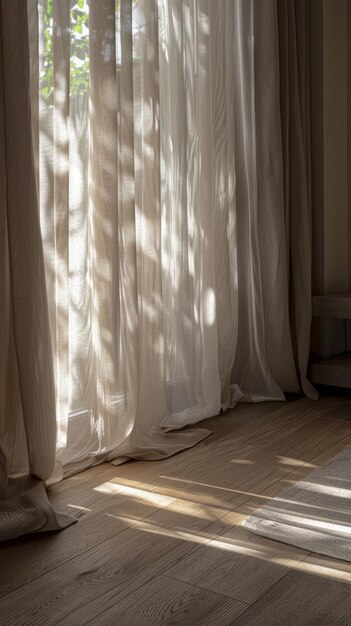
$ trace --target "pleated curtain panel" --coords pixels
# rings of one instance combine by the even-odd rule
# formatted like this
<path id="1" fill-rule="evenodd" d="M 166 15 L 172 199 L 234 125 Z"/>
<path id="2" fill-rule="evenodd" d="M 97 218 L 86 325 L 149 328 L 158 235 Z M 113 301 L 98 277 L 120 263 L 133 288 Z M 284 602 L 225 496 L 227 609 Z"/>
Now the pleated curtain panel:
<path id="1" fill-rule="evenodd" d="M 210 433 L 201 427 L 181 430 L 240 402 L 283 400 L 285 391 L 317 396 L 306 376 L 311 318 L 311 222 L 309 60 L 309 0 L 1 0 L 0 272 L 1 338 L 0 365 L 0 538 L 70 523 L 47 507 L 44 485 L 106 460 L 118 463 L 128 458 L 161 459 L 195 444 Z M 41 489 L 35 502 L 37 521 L 23 521 L 12 531 L 13 511 L 23 512 L 23 491 Z"/>

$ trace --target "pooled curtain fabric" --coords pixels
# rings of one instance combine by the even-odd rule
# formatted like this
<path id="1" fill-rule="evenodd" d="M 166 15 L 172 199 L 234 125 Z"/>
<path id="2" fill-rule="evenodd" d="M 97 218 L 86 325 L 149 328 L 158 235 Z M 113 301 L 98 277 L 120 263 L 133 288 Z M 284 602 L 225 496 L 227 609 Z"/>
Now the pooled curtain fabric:
<path id="1" fill-rule="evenodd" d="M 71 522 L 64 516 L 58 519 L 46 498 L 44 482 L 54 469 L 56 436 L 55 395 L 43 256 L 32 151 L 31 122 L 29 99 L 29 57 L 27 7 L 21 0 L 1 0 L 0 5 L 0 262 L 0 540 L 12 538 L 27 532 L 56 529 Z"/>
<path id="2" fill-rule="evenodd" d="M 284 0 L 51 0 L 30 1 L 33 126 L 55 373 L 58 432 L 56 475 L 68 474 L 105 459 L 118 461 L 126 457 L 157 459 L 193 445 L 208 433 L 204 430 L 180 430 L 241 401 L 282 400 L 285 392 L 314 393 L 306 378 L 310 316 L 310 221 L 307 75 L 303 73 L 308 65 L 308 2 Z"/>

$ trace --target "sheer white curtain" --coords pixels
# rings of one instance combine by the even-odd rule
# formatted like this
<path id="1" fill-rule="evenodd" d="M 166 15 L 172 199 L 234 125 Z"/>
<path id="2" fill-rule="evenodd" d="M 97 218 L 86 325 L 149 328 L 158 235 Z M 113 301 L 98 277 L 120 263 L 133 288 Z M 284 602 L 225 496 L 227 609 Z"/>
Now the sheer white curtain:
<path id="1" fill-rule="evenodd" d="M 282 400 L 286 391 L 314 393 L 306 380 L 310 315 L 310 255 L 308 169 L 305 161 L 307 128 L 302 124 L 305 111 L 297 110 L 293 126 L 295 153 L 300 155 L 299 182 L 290 184 L 290 109 L 284 107 L 280 65 L 288 44 L 296 35 L 293 25 L 296 3 L 273 0 L 38 0 L 29 0 L 31 28 L 32 86 L 33 117 L 38 181 L 55 370 L 58 430 L 57 477 L 106 459 L 118 461 L 126 457 L 158 459 L 194 444 L 209 433 L 204 430 L 174 431 L 220 412 L 239 401 Z M 289 44 L 290 71 L 297 81 L 286 85 L 286 103 L 299 97 L 297 53 Z M 284 27 L 291 29 L 285 41 Z"/>

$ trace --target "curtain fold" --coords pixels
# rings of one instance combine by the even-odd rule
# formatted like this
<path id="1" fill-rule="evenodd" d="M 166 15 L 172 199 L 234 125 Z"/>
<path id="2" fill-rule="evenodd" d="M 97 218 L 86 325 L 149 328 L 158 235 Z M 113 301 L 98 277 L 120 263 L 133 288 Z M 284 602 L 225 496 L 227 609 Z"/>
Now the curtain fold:
<path id="1" fill-rule="evenodd" d="M 282 400 L 285 392 L 316 394 L 306 377 L 311 312 L 310 291 L 310 197 L 308 69 L 308 4 L 299 0 L 130 0 L 28 0 L 30 21 L 31 83 L 35 163 L 38 184 L 56 395 L 57 433 L 55 480 L 106 459 L 118 463 L 128 457 L 159 459 L 193 445 L 209 434 L 205 429 L 180 430 L 243 401 Z M 51 382 L 45 389 L 52 400 Z M 50 364 L 44 374 L 51 377 Z"/>
<path id="2" fill-rule="evenodd" d="M 31 140 L 31 117 L 29 99 L 29 79 L 28 34 L 26 7 L 20 10 L 18 2 L 1 2 L 2 49 L 2 138 L 1 145 L 3 165 L 2 175 L 2 192 L 3 232 L 8 241 L 4 248 L 7 259 L 1 269 L 5 273 L 7 290 L 2 301 L 7 303 L 8 327 L 10 350 L 16 350 L 12 362 L 17 369 L 21 404 L 18 408 L 22 413 L 26 438 L 29 472 L 45 480 L 52 472 L 55 455 L 56 424 L 55 419 L 55 397 L 49 324 L 45 286 L 45 278 Z M 6 432 L 11 429 L 12 416 L 7 415 Z M 17 43 L 20 37 L 22 44 Z"/>
<path id="3" fill-rule="evenodd" d="M 1 318 L 0 331 L 0 540 L 14 537 L 25 532 L 56 529 L 71 522 L 66 517 L 58 518 L 47 500 L 43 481 L 49 478 L 54 468 L 56 440 L 55 395 L 51 344 L 42 243 L 41 239 L 31 132 L 31 113 L 29 95 L 29 54 L 27 8 L 24 2 L 2 0 L 0 4 L 0 238 L 1 242 L 0 287 Z"/>

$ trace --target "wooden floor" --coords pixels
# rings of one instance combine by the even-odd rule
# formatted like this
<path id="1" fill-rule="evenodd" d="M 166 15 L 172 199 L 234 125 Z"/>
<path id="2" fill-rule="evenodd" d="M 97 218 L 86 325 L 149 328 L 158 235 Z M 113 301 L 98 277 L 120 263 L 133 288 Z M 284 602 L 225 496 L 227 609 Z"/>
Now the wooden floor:
<path id="1" fill-rule="evenodd" d="M 209 420 L 205 423 L 214 433 L 194 448 L 161 462 L 134 461 L 118 467 L 104 464 L 63 481 L 50 489 L 50 498 L 57 509 L 75 515 L 80 522 L 59 533 L 28 537 L 5 544 L 0 549 L 0 624 L 15 626 L 87 625 L 154 626 L 158 624 L 268 626 L 282 625 L 351 626 L 351 565 L 257 537 L 240 526 L 242 520 L 251 512 L 351 444 L 351 398 L 329 395 L 315 402 L 304 399 L 256 405 L 242 405 L 226 415 Z"/>

